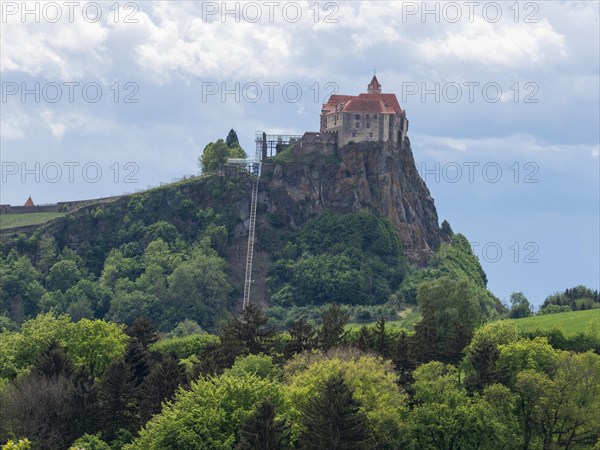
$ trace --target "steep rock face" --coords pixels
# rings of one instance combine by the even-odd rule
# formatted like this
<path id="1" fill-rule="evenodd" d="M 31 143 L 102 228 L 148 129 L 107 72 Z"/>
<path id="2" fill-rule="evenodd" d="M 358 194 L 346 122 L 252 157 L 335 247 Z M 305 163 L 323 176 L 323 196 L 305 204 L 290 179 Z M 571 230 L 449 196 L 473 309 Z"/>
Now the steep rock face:
<path id="1" fill-rule="evenodd" d="M 375 214 L 389 217 L 399 231 L 407 258 L 414 264 L 425 265 L 442 239 L 438 224 L 438 217 L 431 194 L 417 171 L 408 138 L 402 147 L 378 142 L 351 144 L 336 151 L 316 145 L 293 149 L 284 162 L 269 162 L 263 163 L 259 201 L 264 205 L 269 213 L 281 215 L 283 220 L 293 227 L 327 209 L 339 212 L 355 212 L 366 207 Z"/>

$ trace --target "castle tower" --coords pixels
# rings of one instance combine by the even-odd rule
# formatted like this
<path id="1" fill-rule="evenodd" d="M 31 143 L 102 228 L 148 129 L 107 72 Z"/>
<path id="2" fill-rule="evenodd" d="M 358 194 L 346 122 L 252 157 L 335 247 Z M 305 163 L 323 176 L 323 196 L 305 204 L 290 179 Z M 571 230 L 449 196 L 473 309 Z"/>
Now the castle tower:
<path id="1" fill-rule="evenodd" d="M 369 85 L 368 86 L 368 93 L 371 94 L 380 94 L 381 92 L 381 86 L 377 79 L 375 75 L 374 75 Z"/>

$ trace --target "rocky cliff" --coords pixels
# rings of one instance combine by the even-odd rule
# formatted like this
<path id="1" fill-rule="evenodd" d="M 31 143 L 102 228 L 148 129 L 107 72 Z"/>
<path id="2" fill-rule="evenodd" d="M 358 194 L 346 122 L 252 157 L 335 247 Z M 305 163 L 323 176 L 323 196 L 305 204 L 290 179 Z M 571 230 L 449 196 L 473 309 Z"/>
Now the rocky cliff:
<path id="1" fill-rule="evenodd" d="M 283 222 L 293 227 L 300 225 L 302 221 L 317 215 L 326 208 L 339 212 L 354 212 L 366 208 L 376 214 L 389 217 L 398 229 L 403 243 L 405 253 L 410 262 L 421 266 L 427 263 L 442 239 L 438 224 L 438 217 L 430 192 L 417 171 L 408 139 L 401 146 L 377 142 L 351 143 L 341 149 L 313 142 L 303 145 L 299 144 L 263 164 L 259 198 L 262 208 L 272 214 L 279 214 Z"/>

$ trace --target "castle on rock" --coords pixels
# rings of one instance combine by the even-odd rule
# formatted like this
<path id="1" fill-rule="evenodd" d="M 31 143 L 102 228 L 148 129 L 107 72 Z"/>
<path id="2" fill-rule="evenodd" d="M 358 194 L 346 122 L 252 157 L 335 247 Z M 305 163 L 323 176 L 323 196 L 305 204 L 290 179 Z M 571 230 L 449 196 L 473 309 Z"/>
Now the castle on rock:
<path id="1" fill-rule="evenodd" d="M 402 144 L 408 130 L 408 123 L 405 112 L 400 106 L 395 94 L 381 92 L 381 86 L 375 74 L 367 88 L 367 93 L 362 93 L 356 96 L 333 94 L 322 107 L 320 133 L 337 133 L 337 146 L 342 147 L 351 142 L 380 141 L 398 143 Z"/>

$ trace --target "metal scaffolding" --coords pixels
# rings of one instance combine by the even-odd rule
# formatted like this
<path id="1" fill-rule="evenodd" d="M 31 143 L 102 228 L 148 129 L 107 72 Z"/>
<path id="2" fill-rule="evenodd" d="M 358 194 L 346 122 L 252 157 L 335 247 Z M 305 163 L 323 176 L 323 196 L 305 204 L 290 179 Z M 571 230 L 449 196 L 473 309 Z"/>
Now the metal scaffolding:
<path id="1" fill-rule="evenodd" d="M 291 135 L 287 134 L 285 135 L 267 134 L 260 131 L 255 132 L 256 151 L 255 160 L 261 161 L 266 158 L 274 156 L 281 150 L 287 146 L 298 142 L 303 137 L 300 135 Z"/>

